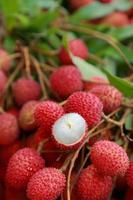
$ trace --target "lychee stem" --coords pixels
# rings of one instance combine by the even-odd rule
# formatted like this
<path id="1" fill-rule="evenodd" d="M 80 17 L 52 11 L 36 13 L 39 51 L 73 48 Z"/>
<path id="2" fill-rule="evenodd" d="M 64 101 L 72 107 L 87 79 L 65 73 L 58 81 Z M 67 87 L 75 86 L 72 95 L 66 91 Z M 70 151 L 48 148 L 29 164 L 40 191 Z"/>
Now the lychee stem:
<path id="1" fill-rule="evenodd" d="M 29 51 L 28 47 L 23 47 L 22 50 L 24 58 L 25 66 L 26 70 L 26 74 L 29 79 L 31 78 L 31 74 L 30 63 L 30 58 Z"/>
<path id="2" fill-rule="evenodd" d="M 47 139 L 42 140 L 39 144 L 37 148 L 37 151 L 40 155 L 42 152 L 43 146 L 51 139 L 49 138 L 45 138 Z"/>

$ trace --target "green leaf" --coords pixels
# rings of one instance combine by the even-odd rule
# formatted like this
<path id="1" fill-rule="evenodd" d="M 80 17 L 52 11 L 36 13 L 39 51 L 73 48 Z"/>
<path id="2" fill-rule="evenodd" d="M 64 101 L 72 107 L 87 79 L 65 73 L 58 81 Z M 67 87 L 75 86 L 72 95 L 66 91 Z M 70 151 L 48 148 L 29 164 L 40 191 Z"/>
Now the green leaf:
<path id="1" fill-rule="evenodd" d="M 125 123 L 125 128 L 128 130 L 133 130 L 133 114 L 131 113 L 130 112 L 126 118 Z"/>
<path id="2" fill-rule="evenodd" d="M 127 97 L 131 97 L 129 98 L 133 97 L 133 84 L 128 81 L 123 79 L 111 74 L 109 71 L 104 68 L 101 70 L 107 75 L 108 79 L 112 85 L 113 85 L 119 90 Z"/>
<path id="3" fill-rule="evenodd" d="M 99 69 L 92 65 L 93 64 L 88 63 L 82 59 L 71 54 L 71 57 L 73 62 L 79 69 L 82 75 L 83 80 L 88 80 L 92 77 L 98 76 L 102 77 L 106 79 L 106 77 L 104 73 Z"/>

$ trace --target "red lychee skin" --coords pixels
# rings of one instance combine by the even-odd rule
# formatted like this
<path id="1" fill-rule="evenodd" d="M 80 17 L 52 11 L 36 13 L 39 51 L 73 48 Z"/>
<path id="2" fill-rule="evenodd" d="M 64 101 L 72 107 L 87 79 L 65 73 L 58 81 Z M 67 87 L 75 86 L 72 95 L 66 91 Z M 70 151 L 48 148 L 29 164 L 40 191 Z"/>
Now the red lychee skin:
<path id="1" fill-rule="evenodd" d="M 102 113 L 103 106 L 99 99 L 94 95 L 90 93 L 84 92 L 75 92 L 68 98 L 64 108 L 67 113 L 74 112 L 78 113 L 79 114 L 85 119 L 88 124 L 89 127 L 93 127 L 95 125 L 100 122 Z"/>
<path id="2" fill-rule="evenodd" d="M 88 57 L 88 49 L 85 43 L 80 39 L 72 39 L 74 40 L 70 40 L 68 44 L 68 47 L 71 53 L 75 56 L 79 57 L 83 59 L 87 59 Z M 62 64 L 66 64 L 67 65 L 72 64 L 72 61 L 67 50 L 63 47 L 61 47 L 59 54 L 59 58 Z"/>
<path id="3" fill-rule="evenodd" d="M 133 200 L 133 189 L 131 189 L 129 188 L 126 193 L 124 200 Z"/>
<path id="4" fill-rule="evenodd" d="M 24 189 L 20 190 L 16 190 L 8 186 L 6 186 L 5 195 L 6 200 L 27 200 L 26 194 L 26 190 Z"/>
<path id="5" fill-rule="evenodd" d="M 82 90 L 83 86 L 82 80 L 81 79 L 81 75 L 80 71 L 76 67 L 72 65 L 67 65 L 69 66 L 64 66 L 60 68 L 53 72 L 50 79 L 51 87 L 52 90 L 55 95 L 62 99 L 64 99 L 66 98 L 74 92 Z"/>
<path id="6" fill-rule="evenodd" d="M 20 110 L 19 109 L 15 107 L 11 107 L 11 108 L 7 110 L 7 113 L 9 113 L 13 115 L 18 119 Z"/>
<path id="7" fill-rule="evenodd" d="M 0 199 L 2 200 L 6 199 L 3 197 L 5 196 L 4 193 L 4 189 L 0 181 Z"/>
<path id="8" fill-rule="evenodd" d="M 76 10 L 82 8 L 84 6 L 86 6 L 94 2 L 94 0 L 79 0 L 81 1 L 74 0 L 70 0 L 68 1 L 70 6 L 70 7 L 72 10 Z"/>
<path id="9" fill-rule="evenodd" d="M 89 166 L 81 172 L 79 179 L 77 183 L 77 192 L 80 199 L 85 200 L 104 200 L 108 198 L 112 188 L 112 178 L 108 176 L 103 176 L 99 174 L 98 173 L 96 169 L 93 165 L 91 165 Z"/>
<path id="10" fill-rule="evenodd" d="M 19 135 L 19 129 L 17 120 L 12 114 L 6 113 L 4 113 L 0 115 L 0 145 L 2 145 L 3 146 L 12 144 L 18 137 Z"/>
<path id="11" fill-rule="evenodd" d="M 9 55 L 4 49 L 0 49 L 0 70 L 1 68 L 4 72 L 8 72 L 11 66 L 11 61 L 9 59 Z"/>
<path id="12" fill-rule="evenodd" d="M 36 125 L 34 117 L 34 112 L 38 103 L 37 101 L 27 101 L 29 102 L 25 103 L 20 111 L 19 118 L 19 124 L 22 129 L 26 131 L 31 131 L 35 129 L 36 127 Z"/>
<path id="13" fill-rule="evenodd" d="M 3 94 L 6 86 L 7 81 L 7 77 L 6 76 L 2 70 L 0 70 L 0 99 Z"/>
<path id="14" fill-rule="evenodd" d="M 91 149 L 91 158 L 92 162 L 99 172 L 100 173 L 104 175 L 111 176 L 120 176 L 125 174 L 129 166 L 129 160 L 127 155 L 124 149 L 120 146 L 114 142 L 110 141 L 102 140 L 104 141 L 99 141 L 94 144 Z"/>
<path id="15" fill-rule="evenodd" d="M 117 27 L 121 27 L 125 26 L 129 24 L 129 20 L 127 15 L 125 13 L 119 12 L 115 12 L 105 17 L 102 21 L 102 23 L 112 26 Z"/>
<path id="16" fill-rule="evenodd" d="M 107 85 L 108 83 L 109 82 L 105 79 L 101 77 L 93 77 L 88 81 L 84 81 L 83 86 L 83 90 L 88 91 L 89 91 L 95 87 L 101 85 Z"/>
<path id="17" fill-rule="evenodd" d="M 126 176 L 127 179 L 127 183 L 129 186 L 130 187 L 133 189 L 133 161 L 131 161 L 129 167 L 127 171 L 127 178 Z"/>
<path id="18" fill-rule="evenodd" d="M 46 131 L 48 135 L 51 135 L 51 130 L 53 125 L 55 121 L 61 117 L 64 113 L 64 109 L 60 105 L 55 102 L 51 101 L 47 100 L 49 101 L 44 101 L 38 104 L 36 108 L 34 113 L 35 119 L 35 121 L 38 127 L 43 127 L 45 133 Z"/>
<path id="19" fill-rule="evenodd" d="M 58 170 L 59 169 L 53 168 L 45 168 L 41 170 L 40 170 L 32 176 L 28 184 L 27 191 L 28 196 L 30 200 L 54 200 L 58 198 L 61 194 L 63 191 L 65 187 L 66 181 L 65 175 Z"/>
<path id="20" fill-rule="evenodd" d="M 29 148 L 23 148 L 18 151 L 10 158 L 7 169 L 6 176 L 6 180 L 7 184 L 15 189 L 20 189 L 25 188 L 30 178 L 34 173 L 43 168 L 45 163 L 42 157 L 40 157 L 38 153 L 33 149 Z"/>
<path id="21" fill-rule="evenodd" d="M 107 114 L 111 113 L 112 112 L 118 108 L 119 108 L 122 102 L 122 97 L 123 99 L 122 93 L 115 88 L 115 87 L 108 85 L 100 85 L 95 87 L 91 90 L 89 91 L 92 93 L 96 95 L 101 101 L 103 105 L 103 111 Z"/>
<path id="22" fill-rule="evenodd" d="M 41 94 L 41 90 L 40 86 L 35 80 L 23 78 L 21 78 L 17 80 L 14 84 L 12 89 L 14 98 L 16 103 L 20 106 L 21 106 L 27 102 L 31 100 L 37 100 L 39 99 Z"/>

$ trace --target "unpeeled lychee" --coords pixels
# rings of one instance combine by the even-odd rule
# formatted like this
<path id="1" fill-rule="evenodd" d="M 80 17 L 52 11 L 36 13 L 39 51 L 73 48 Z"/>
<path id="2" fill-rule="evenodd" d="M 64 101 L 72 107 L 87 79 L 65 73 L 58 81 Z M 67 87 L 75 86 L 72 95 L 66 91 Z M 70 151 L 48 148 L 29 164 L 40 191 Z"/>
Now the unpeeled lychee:
<path id="1" fill-rule="evenodd" d="M 97 97 L 93 94 L 86 92 L 76 92 L 69 96 L 65 105 L 65 110 L 67 113 L 74 112 L 79 114 L 85 119 L 88 124 L 89 127 L 91 127 L 95 125 L 100 122 L 102 113 L 103 106 L 101 102 L 98 97 Z"/>
<path id="2" fill-rule="evenodd" d="M 10 159 L 8 165 L 6 175 L 6 180 L 7 184 L 15 189 L 18 189 L 25 188 L 31 176 L 36 172 L 44 167 L 44 163 L 45 163 L 42 157 L 40 157 L 38 153 L 34 150 L 30 148 L 25 148 L 18 150 Z"/>
<path id="3" fill-rule="evenodd" d="M 99 174 L 98 173 L 96 168 L 92 165 L 89 166 L 81 172 L 79 179 L 77 183 L 77 192 L 80 199 L 85 200 L 104 200 L 108 198 L 110 193 L 112 189 L 112 181 L 111 177 L 107 176 L 103 176 Z"/>
<path id="4" fill-rule="evenodd" d="M 62 99 L 64 99 L 66 98 L 74 92 L 82 90 L 83 86 L 82 80 L 81 79 L 81 75 L 80 71 L 76 67 L 72 65 L 67 65 L 69 66 L 65 66 L 61 67 L 52 73 L 50 80 L 52 90 L 54 94 Z"/>
<path id="5" fill-rule="evenodd" d="M 103 111 L 107 114 L 111 113 L 112 112 L 118 108 L 119 108 L 122 102 L 122 97 L 123 99 L 122 93 L 115 88 L 115 87 L 108 85 L 99 85 L 101 86 L 97 86 L 93 88 L 93 89 L 89 91 L 94 94 L 100 99 L 103 104 Z"/>
<path id="6" fill-rule="evenodd" d="M 0 99 L 3 94 L 4 93 L 7 81 L 7 77 L 6 76 L 2 70 L 0 70 Z"/>
<path id="7" fill-rule="evenodd" d="M 102 140 L 104 141 L 99 141 L 94 144 L 91 149 L 91 159 L 94 165 L 101 174 L 109 176 L 113 176 L 124 175 L 126 172 L 129 166 L 129 160 L 127 155 L 124 149 L 120 146 L 114 142 L 110 141 Z"/>
<path id="8" fill-rule="evenodd" d="M 133 190 L 133 161 L 131 161 L 129 167 L 127 171 L 127 182 L 130 188 L 131 187 Z"/>
<path id="9" fill-rule="evenodd" d="M 14 84 L 12 89 L 14 98 L 17 104 L 21 106 L 27 102 L 31 100 L 37 100 L 39 99 L 41 94 L 41 90 L 40 86 L 35 80 L 23 78 L 21 78 L 17 80 Z"/>
<path id="10" fill-rule="evenodd" d="M 7 53 L 8 52 L 3 49 L 0 49 L 0 69 L 1 69 L 6 72 L 8 72 L 11 66 L 11 61 L 9 59 L 9 54 Z"/>
<path id="11" fill-rule="evenodd" d="M 79 0 L 81 1 L 73 0 L 68 0 L 69 4 L 71 9 L 76 10 L 82 8 L 84 6 L 86 6 L 94 2 L 94 0 Z"/>
<path id="12" fill-rule="evenodd" d="M 25 103 L 20 111 L 19 118 L 19 124 L 22 129 L 26 131 L 30 131 L 35 129 L 36 127 L 36 125 L 34 117 L 34 112 L 38 103 L 37 101 L 27 101 L 29 102 Z"/>
<path id="13" fill-rule="evenodd" d="M 72 39 L 74 40 L 70 40 L 68 43 L 68 48 L 73 55 L 79 57 L 83 59 L 87 59 L 88 57 L 88 49 L 86 45 L 83 40 L 79 39 Z M 72 61 L 70 56 L 67 50 L 63 47 L 61 47 L 59 54 L 59 58 L 62 64 L 72 64 Z"/>
<path id="14" fill-rule="evenodd" d="M 12 143 L 18 138 L 19 134 L 19 129 L 17 120 L 12 114 L 6 113 L 2 113 L 4 114 L 0 114 L 0 145 L 10 145 Z"/>
<path id="15" fill-rule="evenodd" d="M 44 128 L 44 132 L 49 133 L 47 134 L 51 134 L 51 130 L 53 125 L 55 121 L 61 117 L 64 113 L 64 109 L 60 105 L 55 102 L 51 101 L 47 100 L 49 101 L 44 101 L 39 103 L 36 108 L 35 110 L 34 117 L 35 115 L 35 120 L 36 124 L 40 127 L 43 127 Z"/>
<path id="16" fill-rule="evenodd" d="M 64 149 L 76 149 L 81 145 L 85 138 L 87 134 L 87 124 L 85 120 L 82 116 L 77 113 L 69 113 L 64 115 L 55 122 L 52 129 L 52 135 L 55 143 L 59 148 Z"/>
<path id="17" fill-rule="evenodd" d="M 29 181 L 27 189 L 27 193 L 30 200 L 54 200 L 58 198 L 61 194 L 63 191 L 65 187 L 66 181 L 65 175 L 58 170 L 59 169 L 53 168 L 45 168 L 41 170 L 40 170 L 32 176 L 30 180 Z"/>

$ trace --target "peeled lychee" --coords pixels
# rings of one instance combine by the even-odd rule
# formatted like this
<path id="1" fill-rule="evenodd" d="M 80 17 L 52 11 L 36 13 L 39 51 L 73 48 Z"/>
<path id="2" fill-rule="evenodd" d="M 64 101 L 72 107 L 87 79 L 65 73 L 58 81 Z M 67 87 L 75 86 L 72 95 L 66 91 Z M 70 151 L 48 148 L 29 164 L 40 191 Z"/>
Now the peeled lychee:
<path id="1" fill-rule="evenodd" d="M 0 114 L 0 145 L 9 145 L 15 141 L 17 139 L 19 135 L 19 129 L 17 120 L 12 114 L 6 113 L 2 113 L 4 114 Z"/>
<path id="2" fill-rule="evenodd" d="M 35 120 L 36 124 L 40 127 L 43 127 L 44 128 L 44 132 L 47 132 L 49 135 L 51 132 L 52 127 L 54 123 L 57 119 L 58 119 L 64 114 L 64 110 L 60 105 L 55 102 L 51 101 L 47 100 L 49 101 L 44 101 L 39 103 L 36 108 L 35 110 L 34 117 L 35 115 Z"/>
<path id="3" fill-rule="evenodd" d="M 133 190 L 133 161 L 131 161 L 129 167 L 127 171 L 127 182 L 130 188 L 131 187 Z"/>
<path id="4" fill-rule="evenodd" d="M 6 180 L 7 184 L 8 184 L 12 187 L 16 189 L 18 189 L 25 188 L 31 176 L 36 172 L 44 167 L 44 161 L 42 157 L 40 157 L 38 153 L 34 150 L 30 148 L 25 148 L 18 150 L 10 159 L 8 165 L 6 175 Z"/>
<path id="5" fill-rule="evenodd" d="M 97 86 L 93 88 L 93 89 L 89 91 L 94 94 L 100 99 L 103 104 L 103 111 L 107 114 L 111 113 L 112 112 L 118 108 L 119 108 L 122 102 L 122 97 L 123 99 L 122 93 L 115 88 L 115 87 L 108 85 L 99 85 L 101 86 Z"/>
<path id="6" fill-rule="evenodd" d="M 82 8 L 84 6 L 86 6 L 94 2 L 94 0 L 79 0 L 81 1 L 73 0 L 68 0 L 69 4 L 71 9 L 76 10 Z"/>
<path id="7" fill-rule="evenodd" d="M 129 160 L 127 155 L 124 149 L 120 146 L 114 142 L 110 141 L 102 140 L 104 141 L 99 141 L 94 144 L 91 149 L 91 158 L 92 162 L 99 172 L 100 173 L 104 175 L 113 176 L 124 175 L 129 166 Z"/>
<path id="8" fill-rule="evenodd" d="M 3 95 L 7 81 L 7 77 L 6 76 L 2 70 L 0 70 L 0 99 L 2 95 Z"/>
<path id="9" fill-rule="evenodd" d="M 41 170 L 40 170 L 32 176 L 28 184 L 27 191 L 28 196 L 30 200 L 55 200 L 60 196 L 63 191 L 65 187 L 66 181 L 65 175 L 58 170 L 59 169 L 53 168 L 45 168 Z"/>
<path id="10" fill-rule="evenodd" d="M 70 40 L 68 44 L 68 48 L 73 55 L 79 57 L 83 59 L 87 59 L 88 57 L 88 49 L 86 45 L 83 40 L 79 39 L 72 39 L 74 40 Z M 59 54 L 59 58 L 62 64 L 72 64 L 72 61 L 70 56 L 67 50 L 63 47 L 61 47 Z"/>
<path id="11" fill-rule="evenodd" d="M 55 142 L 57 146 L 58 146 L 62 149 L 76 149 L 81 145 L 85 138 L 87 133 L 87 124 L 85 120 L 82 116 L 77 113 L 69 113 L 64 115 L 55 122 L 52 129 L 52 135 Z"/>
<path id="12" fill-rule="evenodd" d="M 68 98 L 66 103 L 65 106 L 65 110 L 67 113 L 74 112 L 79 114 L 85 119 L 88 124 L 89 127 L 91 127 L 95 125 L 100 122 L 102 113 L 103 106 L 100 100 L 93 94 L 86 92 L 75 92 Z"/>
<path id="13" fill-rule="evenodd" d="M 37 100 L 39 99 L 41 94 L 41 90 L 40 86 L 35 80 L 23 78 L 21 78 L 17 80 L 14 84 L 12 90 L 13 88 L 13 95 L 15 100 L 17 104 L 21 106 L 22 105 L 31 100 Z"/>
<path id="14" fill-rule="evenodd" d="M 11 61 L 9 59 L 9 55 L 4 49 L 0 49 L 0 69 L 1 69 L 6 72 L 8 72 L 11 66 Z"/>
<path id="15" fill-rule="evenodd" d="M 102 23 L 116 27 L 120 27 L 125 26 L 129 24 L 129 20 L 127 15 L 126 14 L 126 13 L 119 12 L 116 12 L 112 13 L 104 18 L 102 21 Z"/>
<path id="16" fill-rule="evenodd" d="M 112 189 L 113 184 L 112 183 L 112 178 L 108 176 L 103 176 L 99 174 L 98 173 L 96 169 L 93 165 L 91 165 L 89 166 L 81 172 L 77 185 L 77 189 L 78 195 L 82 200 L 103 200 L 108 199 L 110 193 Z"/>
<path id="17" fill-rule="evenodd" d="M 65 66 L 61 67 L 54 72 L 53 73 L 51 76 L 50 81 L 52 90 L 54 94 L 62 99 L 64 99 L 66 98 L 74 92 L 82 90 L 83 86 L 81 78 L 81 74 L 79 70 L 75 66 L 71 65 L 67 66 Z"/>
<path id="18" fill-rule="evenodd" d="M 37 101 L 28 101 L 28 102 L 24 104 L 20 112 L 19 117 L 19 124 L 22 129 L 26 131 L 30 131 L 35 129 L 36 127 L 36 125 L 34 117 L 34 112 L 38 103 Z"/>

